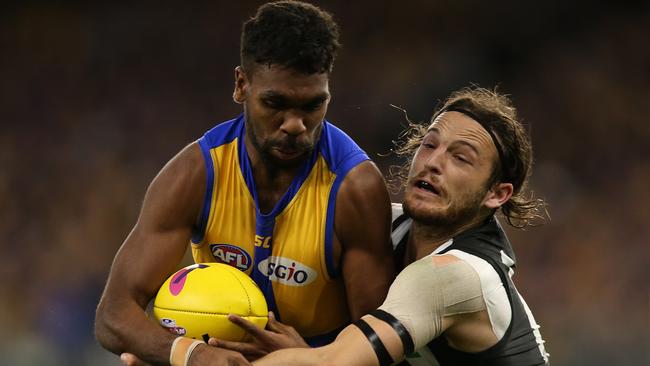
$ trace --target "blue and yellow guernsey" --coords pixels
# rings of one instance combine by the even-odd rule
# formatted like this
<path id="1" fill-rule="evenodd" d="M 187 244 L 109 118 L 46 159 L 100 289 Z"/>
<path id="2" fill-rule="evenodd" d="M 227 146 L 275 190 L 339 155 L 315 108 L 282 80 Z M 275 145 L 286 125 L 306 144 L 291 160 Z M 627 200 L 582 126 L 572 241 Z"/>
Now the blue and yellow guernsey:
<path id="1" fill-rule="evenodd" d="M 216 126 L 198 140 L 205 159 L 207 172 L 207 189 L 201 220 L 192 237 L 192 251 L 195 262 L 222 262 L 236 267 L 250 275 L 264 292 L 269 307 L 282 322 L 292 325 L 312 345 L 325 344 L 332 340 L 341 328 L 349 323 L 349 314 L 343 281 L 336 271 L 333 259 L 334 214 L 337 192 L 346 174 L 368 157 L 349 136 L 325 120 L 323 130 L 314 151 L 304 164 L 286 192 L 270 213 L 260 212 L 251 164 L 244 144 L 245 120 L 242 116 Z"/>

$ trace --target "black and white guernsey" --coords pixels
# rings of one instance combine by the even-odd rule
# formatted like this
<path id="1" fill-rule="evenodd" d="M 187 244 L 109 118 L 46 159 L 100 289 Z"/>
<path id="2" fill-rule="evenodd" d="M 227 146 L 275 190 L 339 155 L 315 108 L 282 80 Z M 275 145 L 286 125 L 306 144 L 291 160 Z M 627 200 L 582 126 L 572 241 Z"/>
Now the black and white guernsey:
<path id="1" fill-rule="evenodd" d="M 537 325 L 529 308 L 517 290 L 512 280 L 515 264 L 515 256 L 511 245 L 497 219 L 491 217 L 482 224 L 463 232 L 436 249 L 433 254 L 442 254 L 455 251 L 449 254 L 461 254 L 468 258 L 475 258 L 474 262 L 483 262 L 483 270 L 477 270 L 480 277 L 482 272 L 494 270 L 498 274 L 504 289 L 501 301 L 486 301 L 494 331 L 499 341 L 489 349 L 476 353 L 466 353 L 450 347 L 444 333 L 406 358 L 400 365 L 439 365 L 443 366 L 452 365 L 518 366 L 539 365 L 549 365 L 548 357 Z M 395 253 L 399 263 L 403 257 L 408 237 L 408 232 L 412 221 L 402 213 L 401 206 L 393 205 L 393 242 L 395 246 Z M 506 312 L 505 320 L 499 325 L 498 316 L 491 315 Z"/>

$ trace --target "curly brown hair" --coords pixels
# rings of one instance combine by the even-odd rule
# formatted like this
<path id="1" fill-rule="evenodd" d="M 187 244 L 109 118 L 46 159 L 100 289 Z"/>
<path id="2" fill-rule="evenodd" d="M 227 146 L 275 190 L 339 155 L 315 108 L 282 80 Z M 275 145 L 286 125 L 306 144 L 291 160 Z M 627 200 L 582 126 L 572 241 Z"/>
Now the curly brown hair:
<path id="1" fill-rule="evenodd" d="M 293 69 L 306 74 L 331 72 L 337 51 L 340 46 L 338 40 L 339 34 L 338 27 L 329 13 L 313 5 L 303 2 L 290 0 L 273 2 L 262 5 L 258 10 L 255 16 L 244 23 L 241 36 L 241 46 L 240 50 L 241 64 L 245 70 L 250 70 L 257 64 L 268 65 L 278 65 Z"/>
<path id="2" fill-rule="evenodd" d="M 442 113 L 453 110 L 463 113 L 474 119 L 486 129 L 493 139 L 499 155 L 495 162 L 491 176 L 488 182 L 488 188 L 500 182 L 513 184 L 513 195 L 501 208 L 501 213 L 510 225 L 520 229 L 530 226 L 535 226 L 539 221 L 543 223 L 548 216 L 546 209 L 547 205 L 545 201 L 534 197 L 527 187 L 533 162 L 531 140 L 518 118 L 516 110 L 508 97 L 494 90 L 473 86 L 454 91 L 436 110 L 428 124 L 408 122 L 408 126 L 395 143 L 394 153 L 407 159 L 404 165 L 390 171 L 401 189 L 406 181 L 411 162 L 426 133 L 429 125 Z M 391 187 L 396 187 L 395 180 Z"/>

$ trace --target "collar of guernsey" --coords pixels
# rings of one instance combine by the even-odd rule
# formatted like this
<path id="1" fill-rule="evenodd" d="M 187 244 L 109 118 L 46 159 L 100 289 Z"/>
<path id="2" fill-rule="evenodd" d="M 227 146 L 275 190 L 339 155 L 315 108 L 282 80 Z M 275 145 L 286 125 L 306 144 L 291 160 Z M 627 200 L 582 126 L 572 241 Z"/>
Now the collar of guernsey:
<path id="1" fill-rule="evenodd" d="M 287 190 L 276 205 L 270 212 L 265 214 L 261 212 L 251 164 L 244 142 L 245 132 L 245 120 L 243 114 L 235 119 L 223 123 L 214 128 L 227 127 L 219 142 L 223 143 L 237 139 L 239 161 L 242 175 L 254 200 L 256 208 L 256 235 L 270 238 L 266 245 L 255 246 L 253 267 L 251 277 L 262 291 L 266 298 L 269 310 L 274 312 L 277 319 L 281 321 L 281 315 L 275 301 L 272 282 L 269 276 L 259 270 L 259 264 L 271 256 L 273 245 L 273 233 L 275 226 L 275 218 L 284 210 L 303 184 L 320 155 L 324 157 L 329 167 L 337 176 L 331 191 L 332 196 L 336 194 L 343 179 L 352 168 L 369 158 L 366 153 L 350 140 L 345 133 L 327 121 L 323 120 L 323 127 L 321 135 L 311 155 L 307 157 Z M 331 224 L 326 233 L 325 241 L 327 247 L 331 248 L 335 203 L 328 205 L 327 213 L 328 220 Z M 201 236 L 204 232 L 209 212 L 208 205 L 204 205 L 201 219 L 202 227 L 198 228 L 199 235 L 193 237 L 194 243 L 203 240 Z M 219 145 L 217 141 L 207 141 L 207 133 L 199 141 L 203 153 L 209 155 L 210 146 Z M 211 166 L 207 166 L 208 172 L 208 181 L 215 176 Z M 212 188 L 209 184 L 206 198 L 212 196 Z M 333 274 L 333 263 L 328 263 L 331 268 Z"/>

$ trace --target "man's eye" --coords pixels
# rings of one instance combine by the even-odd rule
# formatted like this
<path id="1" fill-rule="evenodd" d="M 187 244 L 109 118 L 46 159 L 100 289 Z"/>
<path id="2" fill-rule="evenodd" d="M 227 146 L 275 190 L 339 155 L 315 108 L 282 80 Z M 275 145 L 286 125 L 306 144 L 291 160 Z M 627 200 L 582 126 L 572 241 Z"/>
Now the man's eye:
<path id="1" fill-rule="evenodd" d="M 465 156 L 459 154 L 455 154 L 454 157 L 455 159 L 460 161 L 464 163 L 469 163 L 469 159 L 468 161 L 466 157 L 465 159 Z"/>
<path id="2" fill-rule="evenodd" d="M 263 100 L 263 103 L 266 107 L 274 109 L 281 109 L 281 105 L 279 102 L 271 100 Z"/>
<path id="3" fill-rule="evenodd" d="M 308 104 L 303 107 L 304 110 L 307 111 L 315 111 L 321 108 L 324 102 L 323 101 L 319 101 L 319 102 Z"/>

